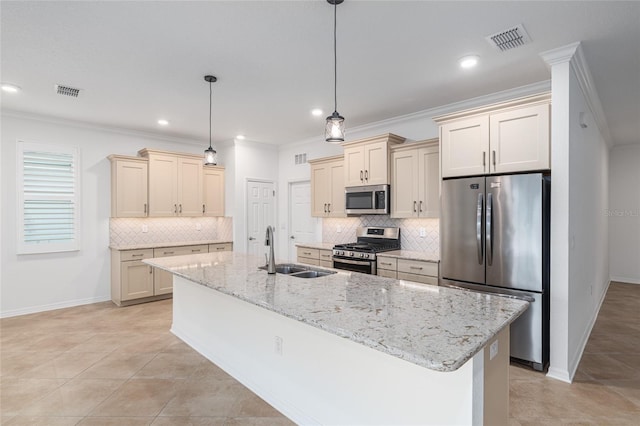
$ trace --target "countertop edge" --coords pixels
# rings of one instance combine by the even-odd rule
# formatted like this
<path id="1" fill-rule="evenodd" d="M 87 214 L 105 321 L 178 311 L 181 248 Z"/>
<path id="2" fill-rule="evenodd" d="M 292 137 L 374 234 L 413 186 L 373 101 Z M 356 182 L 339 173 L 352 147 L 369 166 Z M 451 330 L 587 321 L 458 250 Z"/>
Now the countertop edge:
<path id="1" fill-rule="evenodd" d="M 200 241 L 176 242 L 149 243 L 146 243 L 130 245 L 109 245 L 109 249 L 121 251 L 125 250 L 148 249 L 153 249 L 169 247 L 191 246 L 195 245 L 233 243 L 233 240 L 204 240 Z"/>

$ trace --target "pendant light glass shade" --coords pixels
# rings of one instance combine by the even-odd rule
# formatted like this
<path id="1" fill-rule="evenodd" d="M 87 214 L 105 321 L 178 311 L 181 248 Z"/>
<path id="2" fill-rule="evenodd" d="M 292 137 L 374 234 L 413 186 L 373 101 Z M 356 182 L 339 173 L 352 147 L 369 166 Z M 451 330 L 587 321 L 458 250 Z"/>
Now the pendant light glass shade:
<path id="1" fill-rule="evenodd" d="M 345 136 L 344 117 L 337 112 L 337 35 L 336 37 L 337 29 L 337 5 L 343 2 L 343 0 L 328 0 L 326 1 L 334 6 L 334 85 L 334 112 L 326 118 L 325 133 L 325 141 L 332 143 L 339 143 L 344 142 Z"/>
<path id="2" fill-rule="evenodd" d="M 209 147 L 204 151 L 205 155 L 205 165 L 217 165 L 217 155 L 216 151 L 212 147 L 212 106 L 212 83 L 217 81 L 216 77 L 211 75 L 207 75 L 203 78 L 209 83 L 210 92 L 209 101 L 210 112 L 209 110 Z"/>
<path id="3" fill-rule="evenodd" d="M 325 137 L 325 141 L 332 143 L 339 143 L 344 142 L 344 118 L 335 110 L 334 113 L 326 118 Z"/>

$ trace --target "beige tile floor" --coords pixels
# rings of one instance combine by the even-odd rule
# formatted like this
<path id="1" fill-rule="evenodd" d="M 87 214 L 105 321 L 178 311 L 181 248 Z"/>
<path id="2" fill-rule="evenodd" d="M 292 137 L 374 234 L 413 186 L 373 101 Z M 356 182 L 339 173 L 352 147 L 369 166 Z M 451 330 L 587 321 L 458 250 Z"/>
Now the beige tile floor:
<path id="1" fill-rule="evenodd" d="M 171 299 L 119 309 L 109 302 L 28 315 L 0 320 L 0 424 L 7 425 L 281 425 L 292 424 L 272 407 L 171 334 Z M 573 384 L 566 384 L 514 365 L 510 367 L 511 381 L 511 425 L 560 425 L 569 424 L 640 425 L 640 285 L 613 283 L 610 288 L 586 349 Z"/>

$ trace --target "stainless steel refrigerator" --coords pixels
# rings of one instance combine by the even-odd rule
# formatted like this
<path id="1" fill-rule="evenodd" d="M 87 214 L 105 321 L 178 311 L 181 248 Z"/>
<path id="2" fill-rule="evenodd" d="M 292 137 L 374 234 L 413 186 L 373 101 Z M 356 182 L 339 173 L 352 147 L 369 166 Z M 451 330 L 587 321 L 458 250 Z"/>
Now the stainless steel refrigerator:
<path id="1" fill-rule="evenodd" d="M 446 179 L 442 183 L 441 237 L 441 273 L 443 285 L 453 286 L 523 298 L 529 301 L 530 305 L 526 312 L 511 325 L 511 357 L 525 362 L 537 370 L 547 369 L 549 355 L 549 270 L 550 176 L 540 173 L 525 174 Z"/>

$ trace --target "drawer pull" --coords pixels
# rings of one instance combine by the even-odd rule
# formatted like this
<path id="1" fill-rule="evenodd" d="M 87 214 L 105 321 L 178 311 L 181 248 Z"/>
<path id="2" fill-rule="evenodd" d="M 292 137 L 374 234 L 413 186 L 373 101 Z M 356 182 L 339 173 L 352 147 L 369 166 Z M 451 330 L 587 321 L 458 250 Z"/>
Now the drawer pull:
<path id="1" fill-rule="evenodd" d="M 303 254 L 307 255 L 311 255 L 311 252 L 303 252 Z"/>
<path id="2" fill-rule="evenodd" d="M 224 247 L 217 247 L 216 250 L 221 251 L 219 250 L 223 250 L 226 248 Z"/>
<path id="3" fill-rule="evenodd" d="M 421 270 L 423 269 L 423 267 L 411 266 L 410 265 L 410 269 Z"/>
<path id="4" fill-rule="evenodd" d="M 169 252 L 165 251 L 164 254 L 167 255 L 174 254 L 174 252 L 172 251 Z"/>
<path id="5" fill-rule="evenodd" d="M 143 254 L 133 254 L 130 256 L 135 257 L 141 257 L 145 255 Z"/>
<path id="6" fill-rule="evenodd" d="M 380 262 L 381 265 L 392 266 L 392 263 L 382 262 Z"/>
<path id="7" fill-rule="evenodd" d="M 199 252 L 202 250 L 200 249 L 192 249 L 192 253 Z"/>
<path id="8" fill-rule="evenodd" d="M 321 257 L 327 258 L 331 257 L 331 255 L 325 254 L 321 254 Z"/>

